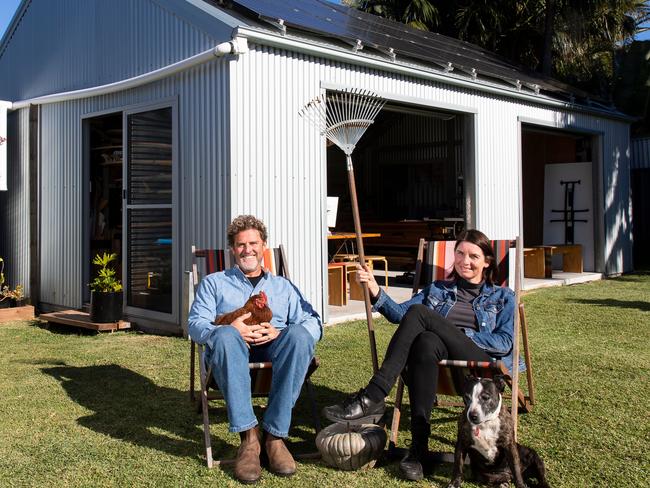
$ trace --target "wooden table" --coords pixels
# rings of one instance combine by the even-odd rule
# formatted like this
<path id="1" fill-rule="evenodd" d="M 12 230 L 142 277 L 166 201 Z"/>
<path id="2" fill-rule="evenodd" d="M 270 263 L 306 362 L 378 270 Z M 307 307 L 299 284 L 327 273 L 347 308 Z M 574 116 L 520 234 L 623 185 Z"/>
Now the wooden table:
<path id="1" fill-rule="evenodd" d="M 332 255 L 332 259 L 330 259 L 330 263 L 333 259 L 333 256 L 339 253 L 340 250 L 344 248 L 347 250 L 348 241 L 350 242 L 352 251 L 351 254 L 355 254 L 354 244 L 356 241 L 356 234 L 353 232 L 333 232 L 327 235 L 328 241 L 341 241 L 336 251 Z M 381 233 L 362 233 L 361 235 L 362 239 L 367 238 L 381 237 Z"/>
<path id="2" fill-rule="evenodd" d="M 356 239 L 356 234 L 353 232 L 333 232 L 327 236 L 328 240 L 352 239 Z M 360 235 L 364 238 L 381 237 L 381 233 L 363 233 Z"/>

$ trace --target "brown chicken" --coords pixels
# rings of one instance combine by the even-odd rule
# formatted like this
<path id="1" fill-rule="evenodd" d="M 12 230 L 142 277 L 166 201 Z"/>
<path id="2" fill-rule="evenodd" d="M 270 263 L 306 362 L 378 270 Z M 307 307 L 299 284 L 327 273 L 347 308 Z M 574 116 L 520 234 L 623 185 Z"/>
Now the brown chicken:
<path id="1" fill-rule="evenodd" d="M 243 322 L 248 325 L 259 324 L 265 322 L 270 322 L 272 318 L 272 312 L 268 305 L 268 298 L 264 291 L 260 291 L 260 293 L 250 297 L 242 307 L 231 312 L 221 315 L 215 319 L 214 324 L 218 325 L 227 324 L 232 324 L 235 319 L 244 314 L 250 312 L 252 315 Z"/>

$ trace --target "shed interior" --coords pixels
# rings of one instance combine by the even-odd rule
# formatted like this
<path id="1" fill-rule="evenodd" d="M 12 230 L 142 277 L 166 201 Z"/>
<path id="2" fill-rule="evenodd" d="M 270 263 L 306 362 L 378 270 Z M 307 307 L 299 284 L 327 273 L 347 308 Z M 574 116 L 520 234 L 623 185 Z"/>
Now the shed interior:
<path id="1" fill-rule="evenodd" d="M 522 128 L 522 146 L 523 246 L 529 248 L 542 245 L 583 243 L 584 271 L 595 271 L 594 254 L 595 245 L 593 216 L 597 203 L 597 186 L 598 171 L 594 152 L 595 136 L 562 130 L 545 128 L 526 124 Z M 547 166 L 564 166 L 568 169 L 561 174 L 572 175 L 568 168 L 576 163 L 591 163 L 590 173 L 586 179 L 567 177 L 559 179 L 553 188 L 549 188 L 548 180 L 549 174 Z M 550 226 L 555 226 L 562 237 L 560 241 L 549 242 L 549 237 L 544 235 Z M 578 193 L 588 191 L 591 196 L 587 204 L 579 205 L 573 203 L 574 198 L 578 203 Z M 549 217 L 549 208 L 545 208 L 545 199 L 552 199 L 557 203 L 553 206 Z M 553 269 L 562 269 L 561 262 L 556 256 Z M 592 217 L 588 223 L 583 221 L 588 211 Z M 572 180 L 576 184 L 570 189 Z"/>
<path id="2" fill-rule="evenodd" d="M 88 276 L 91 281 L 97 273 L 97 267 L 92 265 L 92 257 L 105 252 L 117 254 L 116 267 L 116 273 L 119 278 L 122 274 L 122 198 L 123 141 L 122 112 L 88 118 L 88 127 L 89 196 L 88 227 L 90 236 L 89 245 Z"/>
<path id="3" fill-rule="evenodd" d="M 465 177 L 468 162 L 466 141 L 470 139 L 465 132 L 465 116 L 448 111 L 436 110 L 393 103 L 387 103 L 358 143 L 352 155 L 362 229 L 363 233 L 378 233 L 382 236 L 364 239 L 366 254 L 381 255 L 387 257 L 389 269 L 396 271 L 413 271 L 419 238 L 430 240 L 452 239 L 465 225 L 466 192 Z M 330 144 L 327 150 L 327 196 L 339 198 L 336 224 L 330 232 L 354 232 L 345 156 L 339 148 Z M 329 244 L 330 259 L 340 246 L 340 242 L 332 239 Z"/>

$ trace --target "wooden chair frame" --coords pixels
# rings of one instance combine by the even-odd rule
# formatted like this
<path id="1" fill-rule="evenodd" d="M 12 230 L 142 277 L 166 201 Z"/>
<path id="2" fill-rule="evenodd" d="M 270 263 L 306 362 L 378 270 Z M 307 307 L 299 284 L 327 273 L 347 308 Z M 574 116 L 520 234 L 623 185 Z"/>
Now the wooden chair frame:
<path id="1" fill-rule="evenodd" d="M 197 411 L 202 412 L 204 440 L 207 467 L 211 468 L 215 465 L 231 463 L 235 459 L 221 460 L 214 460 L 212 454 L 209 413 L 209 400 L 224 399 L 214 379 L 211 368 L 207 367 L 204 360 L 205 349 L 203 345 L 196 343 L 190 339 L 190 400 L 196 403 Z M 194 292 L 200 281 L 200 276 L 197 258 L 205 259 L 205 267 L 208 274 L 230 268 L 233 263 L 232 256 L 227 250 L 213 249 L 198 249 L 192 245 L 192 270 L 188 275 L 191 281 L 186 287 L 188 294 L 187 304 L 188 314 L 193 300 Z M 250 363 L 252 398 L 268 397 L 272 378 L 272 362 L 267 362 Z M 278 248 L 268 249 L 264 257 L 264 267 L 273 273 L 289 279 L 289 275 L 286 256 L 283 246 L 281 244 Z M 314 397 L 313 387 L 310 377 L 319 365 L 318 357 L 313 357 L 308 369 L 303 385 L 308 395 L 316 434 L 321 430 L 320 419 Z M 197 361 L 199 365 L 200 397 L 196 402 L 195 375 Z M 314 457 L 309 454 L 304 457 Z"/>
<path id="2" fill-rule="evenodd" d="M 518 366 L 515 370 L 515 374 L 511 375 L 501 361 L 484 362 L 474 361 L 444 360 L 439 362 L 439 378 L 437 395 L 462 396 L 461 392 L 456 391 L 454 376 L 458 378 L 470 374 L 479 377 L 492 377 L 496 374 L 503 374 L 507 384 L 512 392 L 516 391 L 517 401 L 511 401 L 511 407 L 515 428 L 516 437 L 518 411 L 529 412 L 535 403 L 532 364 L 528 339 L 528 331 L 524 311 L 524 305 L 520 301 L 520 287 L 516 285 L 515 338 L 516 336 L 515 358 L 519 357 L 519 322 L 521 327 L 528 386 L 528 395 L 524 394 L 519 387 L 518 380 Z M 397 384 L 389 444 L 389 451 L 395 451 L 397 443 L 404 388 L 404 382 L 400 375 Z M 424 257 L 430 243 L 420 238 L 418 249 L 412 295 L 417 294 L 424 265 Z M 507 241 L 505 246 L 500 242 L 495 242 L 495 246 L 500 246 L 500 252 L 507 254 L 514 243 L 517 250 L 515 258 L 515 273 L 520 275 L 521 246 L 519 237 L 516 241 Z M 463 406 L 463 402 L 446 402 L 437 400 L 435 406 Z M 433 278 L 440 278 L 433 272 Z M 502 273 L 505 266 L 500 266 Z M 429 259 L 434 255 L 428 253 Z M 447 460 L 444 456 L 440 459 Z"/>

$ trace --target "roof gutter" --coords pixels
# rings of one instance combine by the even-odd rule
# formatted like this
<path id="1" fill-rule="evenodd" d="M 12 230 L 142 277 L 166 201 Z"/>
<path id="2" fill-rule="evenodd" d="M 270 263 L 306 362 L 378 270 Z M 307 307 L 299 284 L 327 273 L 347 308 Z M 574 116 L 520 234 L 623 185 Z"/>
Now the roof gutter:
<path id="1" fill-rule="evenodd" d="M 236 31 L 238 37 L 244 37 L 253 42 L 335 60 L 397 73 L 456 86 L 463 88 L 506 97 L 519 99 L 538 104 L 594 114 L 609 118 L 631 122 L 635 119 L 624 114 L 552 99 L 539 95 L 531 94 L 513 89 L 502 88 L 484 83 L 466 80 L 447 74 L 438 73 L 421 68 L 416 68 L 366 56 L 360 53 L 348 52 L 314 43 L 309 43 L 303 39 L 298 40 L 254 30 L 249 28 L 239 27 Z"/>
<path id="2" fill-rule="evenodd" d="M 39 105 L 66 101 L 103 95 L 134 88 L 156 81 L 207 62 L 215 58 L 231 54 L 242 54 L 248 52 L 247 39 L 240 37 L 235 37 L 230 41 L 221 43 L 205 51 L 180 61 L 147 73 L 113 83 L 77 90 L 52 94 L 11 103 L 10 109 L 15 110 L 33 105 Z"/>

